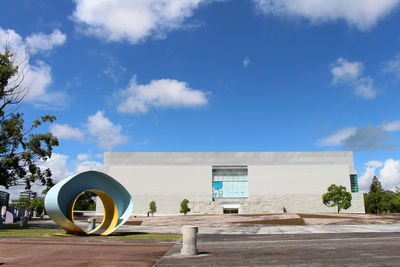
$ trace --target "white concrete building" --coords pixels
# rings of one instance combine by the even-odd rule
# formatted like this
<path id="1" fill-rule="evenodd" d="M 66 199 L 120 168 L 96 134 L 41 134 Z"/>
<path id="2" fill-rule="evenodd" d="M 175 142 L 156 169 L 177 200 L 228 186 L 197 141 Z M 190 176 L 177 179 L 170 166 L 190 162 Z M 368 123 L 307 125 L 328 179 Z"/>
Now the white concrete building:
<path id="1" fill-rule="evenodd" d="M 357 173 L 354 169 L 353 158 L 353 153 L 349 151 L 330 151 L 328 152 L 191 152 L 166 153 L 162 152 L 105 152 L 104 157 L 104 171 L 123 185 L 132 195 L 134 202 L 133 214 L 138 215 L 146 214 L 149 209 L 149 203 L 154 200 L 157 206 L 157 214 L 179 214 L 181 200 L 187 198 L 190 202 L 191 214 L 250 213 L 293 212 L 335 212 L 336 208 L 328 208 L 322 204 L 322 195 L 331 184 L 344 185 L 352 194 L 352 207 L 345 212 L 364 213 L 363 194 L 358 192 Z M 101 213 L 101 204 L 97 209 Z"/>

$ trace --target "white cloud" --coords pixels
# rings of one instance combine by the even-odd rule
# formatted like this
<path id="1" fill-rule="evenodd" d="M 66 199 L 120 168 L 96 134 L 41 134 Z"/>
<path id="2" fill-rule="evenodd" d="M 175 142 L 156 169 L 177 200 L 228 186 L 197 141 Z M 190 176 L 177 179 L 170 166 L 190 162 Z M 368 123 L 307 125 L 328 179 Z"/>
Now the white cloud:
<path id="1" fill-rule="evenodd" d="M 68 156 L 63 154 L 53 153 L 51 158 L 46 161 L 41 160 L 36 164 L 43 170 L 50 168 L 51 169 L 53 182 L 56 183 L 74 174 L 75 173 L 79 173 L 90 170 L 102 171 L 103 167 L 102 163 L 95 161 L 80 160 L 78 161 L 71 161 Z M 0 186 L 0 190 L 10 192 L 10 199 L 15 199 L 19 198 L 19 193 L 25 190 L 25 185 L 19 185 L 17 186 L 13 186 L 6 190 L 3 186 Z M 41 185 L 41 184 L 37 182 L 31 185 L 31 190 L 37 192 L 41 196 L 41 192 L 47 187 Z"/>
<path id="2" fill-rule="evenodd" d="M 364 67 L 362 63 L 357 61 L 351 62 L 341 57 L 339 57 L 337 61 L 333 66 L 331 70 L 333 77 L 333 82 L 334 84 L 344 82 L 348 82 L 356 80 L 360 76 L 362 72 Z"/>
<path id="3" fill-rule="evenodd" d="M 49 168 L 51 169 L 52 175 L 52 179 L 56 182 L 60 181 L 65 178 L 76 173 L 78 173 L 89 170 L 94 170 L 101 171 L 103 165 L 96 161 L 87 161 L 85 157 L 79 157 L 86 154 L 79 154 L 77 157 L 79 161 L 70 161 L 68 155 L 53 153 L 51 158 L 46 161 L 40 161 L 38 164 L 43 170 Z M 78 158 L 85 158 L 82 160 Z"/>
<path id="4" fill-rule="evenodd" d="M 400 185 L 400 160 L 397 160 L 390 158 L 383 162 L 381 161 L 370 161 L 365 164 L 366 167 L 362 174 L 358 179 L 360 191 L 368 192 L 373 177 L 377 176 L 382 185 L 385 190 L 393 190 Z M 379 175 L 376 175 L 377 171 L 379 171 Z"/>
<path id="5" fill-rule="evenodd" d="M 206 105 L 208 101 L 206 92 L 201 91 L 190 88 L 186 82 L 181 82 L 176 80 L 170 79 L 152 80 L 149 84 L 141 85 L 136 82 L 136 76 L 131 80 L 127 89 L 120 92 L 119 97 L 124 100 L 120 103 L 117 109 L 119 112 L 128 113 L 146 113 L 151 107 L 162 108 L 175 107 L 173 108 L 184 107 L 193 107 Z"/>
<path id="6" fill-rule="evenodd" d="M 37 166 L 42 170 L 50 168 L 52 174 L 52 178 L 55 183 L 73 174 L 68 168 L 68 156 L 61 154 L 56 153 L 52 153 L 52 156 L 46 161 L 41 160 L 37 162 Z M 10 193 L 10 199 L 19 199 L 19 192 L 25 191 L 25 185 L 20 185 L 16 186 L 12 186 L 7 191 L 3 186 L 2 190 L 0 186 L 0 190 L 6 191 Z M 47 186 L 42 186 L 40 182 L 35 183 L 31 184 L 31 190 L 32 190 L 38 193 L 39 196 L 41 193 Z"/>
<path id="7" fill-rule="evenodd" d="M 383 168 L 379 171 L 380 176 L 380 180 L 384 189 L 391 190 L 395 189 L 395 187 L 400 186 L 400 160 L 388 159 L 384 162 L 384 164 Z"/>
<path id="8" fill-rule="evenodd" d="M 88 117 L 88 121 L 86 125 L 88 133 L 93 136 L 97 138 L 97 146 L 104 149 L 109 150 L 116 146 L 124 143 L 128 141 L 128 137 L 122 134 L 122 126 L 113 124 L 108 118 L 104 117 L 104 111 L 98 111 L 93 115 Z"/>
<path id="9" fill-rule="evenodd" d="M 263 13 L 268 14 L 272 14 L 282 16 L 289 16 L 305 18 L 314 24 L 333 22 L 339 20 L 343 20 L 347 22 L 347 24 L 355 26 L 361 30 L 367 30 L 394 10 L 395 7 L 399 4 L 399 0 L 343 0 L 253 0 L 258 10 Z"/>
<path id="10" fill-rule="evenodd" d="M 395 54 L 394 58 L 388 61 L 383 64 L 383 71 L 385 72 L 392 73 L 399 77 L 400 77 L 400 53 L 396 55 Z"/>
<path id="11" fill-rule="evenodd" d="M 76 173 L 80 173 L 86 171 L 93 170 L 98 171 L 102 171 L 104 165 L 96 161 L 84 161 L 77 164 L 75 171 Z"/>
<path id="12" fill-rule="evenodd" d="M 337 146 L 343 144 L 343 141 L 348 138 L 352 135 L 354 135 L 357 130 L 357 128 L 355 127 L 349 127 L 340 130 L 327 137 L 317 141 L 317 144 L 320 146 Z"/>
<path id="13" fill-rule="evenodd" d="M 25 74 L 20 86 L 23 88 L 31 88 L 30 92 L 26 95 L 25 100 L 32 103 L 36 99 L 42 97 L 48 98 L 51 96 L 46 93 L 46 88 L 50 85 L 52 81 L 51 74 L 51 69 L 48 65 L 41 61 L 38 61 L 38 64 L 34 66 L 31 66 L 29 70 Z"/>
<path id="14" fill-rule="evenodd" d="M 377 91 L 373 87 L 374 80 L 370 77 L 362 77 L 361 75 L 364 67 L 362 63 L 355 61 L 351 62 L 341 57 L 339 57 L 337 61 L 332 65 L 331 72 L 333 76 L 333 84 L 344 84 L 348 86 L 353 89 L 355 94 L 362 97 L 366 99 L 371 99 L 376 97 Z"/>
<path id="15" fill-rule="evenodd" d="M 373 87 L 374 80 L 370 77 L 364 77 L 359 79 L 353 83 L 354 91 L 355 94 L 362 97 L 366 99 L 372 99 L 376 97 L 377 92 Z"/>
<path id="16" fill-rule="evenodd" d="M 75 0 L 76 6 L 72 18 L 79 24 L 87 34 L 98 36 L 108 41 L 121 41 L 126 40 L 131 43 L 135 44 L 150 37 L 157 38 L 163 38 L 169 31 L 184 27 L 184 23 L 185 19 L 191 17 L 194 11 L 202 3 L 208 3 L 212 1 L 208 0 L 111 0 L 95 1 L 89 0 Z"/>
<path id="17" fill-rule="evenodd" d="M 250 61 L 249 57 L 247 55 L 243 60 L 243 62 L 242 63 L 245 68 L 249 65 Z"/>
<path id="18" fill-rule="evenodd" d="M 78 154 L 77 157 L 78 160 L 83 161 L 84 161 L 89 159 L 89 155 L 87 154 Z"/>
<path id="19" fill-rule="evenodd" d="M 75 128 L 72 127 L 67 124 L 54 124 L 50 126 L 50 132 L 55 136 L 61 139 L 72 139 L 83 140 L 84 135 L 82 130 Z"/>
<path id="20" fill-rule="evenodd" d="M 66 104 L 66 97 L 63 93 L 50 91 L 48 89 L 52 82 L 51 71 L 51 67 L 42 61 L 37 61 L 35 65 L 30 62 L 30 51 L 28 48 L 28 36 L 25 41 L 18 33 L 11 29 L 4 30 L 0 26 L 0 45 L 7 48 L 14 56 L 15 64 L 19 66 L 19 70 L 18 75 L 15 75 L 14 79 L 11 83 L 10 86 L 19 84 L 20 96 L 25 95 L 24 100 L 38 107 L 52 106 L 53 107 L 64 107 Z M 39 45 L 39 37 L 35 38 L 29 40 L 31 44 Z M 42 51 L 52 49 L 56 44 L 51 47 L 47 46 L 42 48 Z M 41 35 L 45 39 L 47 35 L 41 34 L 36 34 L 37 36 Z M 39 51 L 39 47 L 35 47 L 35 51 Z M 59 30 L 55 30 L 57 37 L 58 35 Z M 59 42 L 57 45 L 62 45 Z"/>
<path id="21" fill-rule="evenodd" d="M 367 166 L 370 167 L 378 168 L 383 166 L 385 164 L 381 161 L 372 160 L 374 161 L 370 161 L 364 164 Z"/>
<path id="22" fill-rule="evenodd" d="M 397 120 L 387 123 L 383 126 L 385 130 L 390 131 L 396 131 L 400 130 L 400 120 Z"/>
<path id="23" fill-rule="evenodd" d="M 102 149 L 110 150 L 114 147 L 124 143 L 128 141 L 128 136 L 122 135 L 122 126 L 112 123 L 108 118 L 104 116 L 104 111 L 98 111 L 93 115 L 89 116 L 86 123 L 84 124 L 82 128 L 74 128 L 67 124 L 54 124 L 50 126 L 50 132 L 57 137 L 61 139 L 75 139 L 79 141 L 89 140 L 95 137 L 95 141 L 98 147 Z M 81 161 L 89 159 L 90 155 L 88 154 L 78 154 L 77 159 Z"/>
<path id="24" fill-rule="evenodd" d="M 364 171 L 363 171 L 361 176 L 358 177 L 358 182 L 359 190 L 362 192 L 368 192 L 369 190 L 370 185 L 374 176 L 376 176 L 376 167 L 371 166 L 367 166 Z"/>
<path id="25" fill-rule="evenodd" d="M 49 168 L 51 169 L 53 182 L 57 182 L 73 174 L 73 172 L 72 171 L 68 169 L 68 156 L 63 154 L 53 153 L 52 152 L 52 156 L 46 161 L 40 161 L 38 164 L 42 170 Z"/>
<path id="26" fill-rule="evenodd" d="M 328 136 L 317 141 L 315 144 L 319 146 L 341 146 L 346 149 L 357 151 L 374 151 L 380 149 L 389 149 L 389 150 L 397 148 L 397 145 L 387 143 L 392 137 L 391 132 L 398 131 L 400 130 L 400 120 L 396 120 L 378 126 L 374 125 L 369 125 L 357 127 L 349 127 L 339 130 Z"/>
<path id="27" fill-rule="evenodd" d="M 65 43 L 67 36 L 59 31 L 60 30 L 56 29 L 52 33 L 48 35 L 41 33 L 37 33 L 29 35 L 25 40 L 28 49 L 30 53 L 35 54 L 40 51 L 45 51 L 52 50 L 54 47 L 62 45 Z"/>

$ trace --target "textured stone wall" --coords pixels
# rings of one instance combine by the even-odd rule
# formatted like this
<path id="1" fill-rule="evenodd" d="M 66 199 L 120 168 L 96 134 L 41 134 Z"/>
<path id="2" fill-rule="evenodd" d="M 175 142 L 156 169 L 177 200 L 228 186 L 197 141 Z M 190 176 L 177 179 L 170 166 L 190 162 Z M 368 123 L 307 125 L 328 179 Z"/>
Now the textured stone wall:
<path id="1" fill-rule="evenodd" d="M 186 197 L 189 201 L 189 207 L 192 211 L 188 214 L 223 214 L 223 203 L 233 203 L 238 204 L 239 209 L 239 213 L 243 214 L 262 213 L 282 213 L 285 206 L 286 211 L 290 213 L 304 213 L 327 212 L 337 212 L 336 208 L 329 208 L 322 204 L 322 195 L 316 194 L 290 194 L 286 195 L 268 195 L 252 197 L 246 200 L 220 200 L 212 201 L 184 195 L 156 196 L 142 196 L 134 197 L 134 208 L 133 215 L 145 215 L 149 209 L 149 203 L 154 200 L 157 206 L 157 214 L 161 215 L 172 215 L 179 214 L 180 206 L 181 201 Z M 352 206 L 347 210 L 342 210 L 341 213 L 365 213 L 363 197 L 363 193 L 352 193 Z M 98 205 L 97 210 L 99 214 L 103 212 L 102 205 Z"/>

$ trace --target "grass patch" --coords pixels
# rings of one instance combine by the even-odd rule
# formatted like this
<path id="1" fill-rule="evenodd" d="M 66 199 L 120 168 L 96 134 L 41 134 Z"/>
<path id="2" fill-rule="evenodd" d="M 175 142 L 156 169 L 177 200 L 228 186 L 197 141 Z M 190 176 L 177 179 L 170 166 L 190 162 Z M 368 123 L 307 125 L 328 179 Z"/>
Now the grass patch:
<path id="1" fill-rule="evenodd" d="M 0 237 L 47 237 L 56 238 L 65 237 L 78 238 L 85 237 L 97 239 L 97 238 L 124 239 L 167 239 L 176 240 L 181 238 L 181 234 L 167 233 L 158 233 L 136 232 L 129 232 L 123 231 L 115 232 L 110 235 L 106 236 L 97 235 L 83 236 L 74 236 L 70 235 L 66 236 L 55 236 L 54 234 L 66 233 L 64 229 L 60 229 L 41 227 L 33 227 L 21 228 L 16 225 L 6 225 L 8 226 L 0 230 Z"/>
<path id="2" fill-rule="evenodd" d="M 51 237 L 52 235 L 52 233 L 34 232 L 4 232 L 0 231 L 0 237 Z"/>
<path id="3" fill-rule="evenodd" d="M 305 223 L 303 219 L 301 218 L 289 218 L 287 219 L 279 219 L 263 220 L 247 221 L 239 222 L 235 222 L 233 223 L 239 224 L 258 225 L 305 225 Z"/>
<path id="4" fill-rule="evenodd" d="M 4 224 L 2 229 L 0 229 L 0 237 L 48 237 L 52 236 L 52 234 L 56 233 L 60 233 L 65 232 L 63 231 L 65 230 L 56 228 L 36 227 L 30 227 L 22 228 L 17 224 Z"/>
<path id="5" fill-rule="evenodd" d="M 0 229 L 0 233 L 5 232 L 27 232 L 25 233 L 34 232 L 64 232 L 64 230 L 63 229 L 45 228 L 41 229 L 43 228 L 34 229 L 21 228 L 17 229 Z"/>

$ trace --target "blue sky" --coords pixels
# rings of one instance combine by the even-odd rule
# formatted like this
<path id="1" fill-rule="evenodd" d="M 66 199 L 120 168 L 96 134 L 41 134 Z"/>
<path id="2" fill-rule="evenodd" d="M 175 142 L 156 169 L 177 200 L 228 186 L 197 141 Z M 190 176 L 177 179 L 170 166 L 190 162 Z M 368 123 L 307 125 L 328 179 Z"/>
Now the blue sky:
<path id="1" fill-rule="evenodd" d="M 104 151 L 309 151 L 352 150 L 361 189 L 367 189 L 373 175 L 379 175 L 386 190 L 400 185 L 400 114 L 399 109 L 400 89 L 400 0 L 297 0 L 237 0 L 223 1 L 201 0 L 136 0 L 92 1 L 88 0 L 58 1 L 3 0 L 0 21 L 0 41 L 2 52 L 6 46 L 15 53 L 16 62 L 25 66 L 25 78 L 22 84 L 29 92 L 20 108 L 28 123 L 44 113 L 57 115 L 56 123 L 45 129 L 59 137 L 60 143 L 51 159 L 42 165 L 52 167 L 56 181 L 72 173 L 90 169 L 101 169 Z"/>

